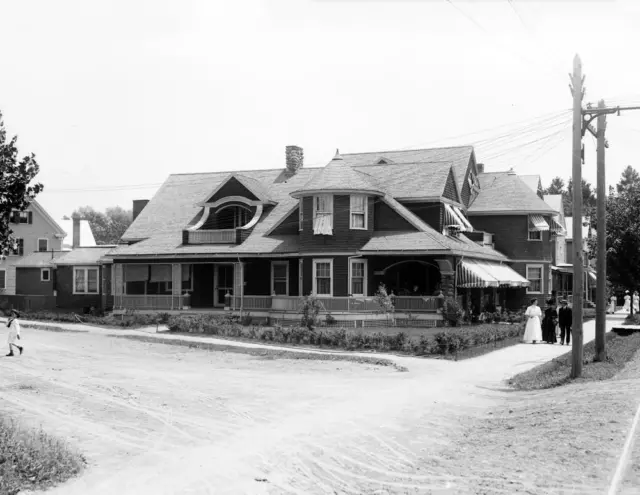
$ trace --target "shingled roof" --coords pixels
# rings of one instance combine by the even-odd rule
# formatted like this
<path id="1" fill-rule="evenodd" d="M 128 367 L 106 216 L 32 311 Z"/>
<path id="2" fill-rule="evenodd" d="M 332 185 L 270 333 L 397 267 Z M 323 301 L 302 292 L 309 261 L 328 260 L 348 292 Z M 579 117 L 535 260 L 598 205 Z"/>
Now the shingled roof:
<path id="1" fill-rule="evenodd" d="M 444 162 L 450 163 L 453 168 L 459 193 L 462 189 L 465 178 L 466 172 L 470 162 L 474 157 L 474 150 L 472 146 L 459 146 L 457 147 L 448 147 L 412 150 L 388 151 L 343 154 L 342 156 L 346 163 L 356 167 L 373 166 L 378 164 L 380 160 L 384 160 L 388 163 L 397 164 L 421 164 L 425 168 L 435 167 Z"/>
<path id="2" fill-rule="evenodd" d="M 376 195 L 383 195 L 384 187 L 377 183 L 375 178 L 348 165 L 337 152 L 336 155 L 329 164 L 314 174 L 303 186 L 292 193 L 294 197 L 321 191 L 347 191 L 361 192 Z"/>
<path id="3" fill-rule="evenodd" d="M 554 215 L 559 213 L 546 203 L 517 175 L 511 172 L 492 172 L 480 174 L 479 178 L 481 186 L 480 192 L 468 210 L 468 215 L 489 214 L 519 215 L 536 213 L 541 214 Z"/>

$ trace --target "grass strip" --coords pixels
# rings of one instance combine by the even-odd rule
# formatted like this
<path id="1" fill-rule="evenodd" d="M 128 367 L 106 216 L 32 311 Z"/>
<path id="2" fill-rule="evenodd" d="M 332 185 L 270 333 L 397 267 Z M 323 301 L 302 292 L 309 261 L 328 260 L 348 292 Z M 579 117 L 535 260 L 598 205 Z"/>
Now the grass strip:
<path id="1" fill-rule="evenodd" d="M 79 454 L 74 452 L 63 442 L 46 434 L 41 430 L 31 431 L 21 428 L 16 421 L 0 415 L 0 494 L 14 495 L 26 490 L 42 490 L 67 480 L 79 474 L 85 466 L 85 459 Z"/>
<path id="2" fill-rule="evenodd" d="M 570 383 L 607 380 L 615 376 L 635 355 L 640 348 L 640 333 L 636 333 L 626 336 L 620 336 L 611 332 L 606 334 L 606 346 L 607 360 L 600 362 L 595 362 L 595 341 L 591 341 L 584 346 L 583 357 L 583 366 L 582 377 L 575 379 L 570 378 L 572 357 L 571 350 L 549 362 L 517 375 L 508 380 L 508 384 L 516 390 L 536 390 L 553 388 Z"/>
<path id="3" fill-rule="evenodd" d="M 208 351 L 215 351 L 230 352 L 249 355 L 265 359 L 280 359 L 330 361 L 348 361 L 363 364 L 368 364 L 382 366 L 390 366 L 399 371 L 409 371 L 406 367 L 399 365 L 390 359 L 342 354 L 316 353 L 275 349 L 256 348 L 178 339 L 170 339 L 131 335 L 118 335 L 114 338 L 130 339 L 143 342 L 170 345 L 174 345 Z"/>

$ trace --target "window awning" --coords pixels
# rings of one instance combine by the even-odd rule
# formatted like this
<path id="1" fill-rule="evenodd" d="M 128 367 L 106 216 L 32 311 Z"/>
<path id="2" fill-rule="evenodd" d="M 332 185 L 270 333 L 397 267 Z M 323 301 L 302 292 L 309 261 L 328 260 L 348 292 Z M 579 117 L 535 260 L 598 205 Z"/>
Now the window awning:
<path id="1" fill-rule="evenodd" d="M 552 219 L 550 226 L 550 231 L 554 233 L 560 234 L 564 234 L 565 233 L 565 229 L 563 228 L 561 224 L 554 219 Z"/>
<path id="2" fill-rule="evenodd" d="M 529 215 L 529 231 L 549 231 L 549 226 L 545 219 L 540 215 Z"/>
<path id="3" fill-rule="evenodd" d="M 552 271 L 557 271 L 563 273 L 567 273 L 572 274 L 573 272 L 573 267 L 571 266 L 552 266 Z"/>
<path id="4" fill-rule="evenodd" d="M 525 287 L 530 285 L 530 281 L 523 277 L 508 266 L 486 261 L 474 260 L 465 260 L 460 263 L 457 273 L 457 286 L 461 288 L 476 288 L 505 286 L 512 287 Z"/>
<path id="5" fill-rule="evenodd" d="M 145 264 L 126 264 L 125 267 L 125 278 L 126 282 L 137 282 L 148 281 L 149 269 L 149 265 Z"/>
<path id="6" fill-rule="evenodd" d="M 464 215 L 461 212 L 457 211 L 456 207 L 450 205 L 444 202 L 444 225 L 447 226 L 453 225 L 459 227 L 461 231 L 465 231 L 470 230 L 468 226 L 468 222 L 465 223 Z"/>
<path id="7" fill-rule="evenodd" d="M 314 220 L 314 235 L 332 235 L 332 214 L 317 214 Z"/>

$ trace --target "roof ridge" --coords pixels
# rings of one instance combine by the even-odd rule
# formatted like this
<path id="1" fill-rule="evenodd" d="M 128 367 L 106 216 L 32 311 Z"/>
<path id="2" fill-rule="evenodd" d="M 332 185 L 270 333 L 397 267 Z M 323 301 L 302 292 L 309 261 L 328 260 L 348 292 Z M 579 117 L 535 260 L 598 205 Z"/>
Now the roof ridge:
<path id="1" fill-rule="evenodd" d="M 414 165 L 431 164 L 447 164 L 452 165 L 454 161 L 450 160 L 437 160 L 435 161 L 418 161 L 397 163 L 379 164 L 370 164 L 348 165 L 354 168 L 365 167 L 369 168 L 376 167 L 386 167 Z"/>
<path id="2" fill-rule="evenodd" d="M 402 150 L 386 150 L 366 152 L 346 153 L 341 153 L 341 156 L 358 155 L 370 154 L 389 153 L 393 152 L 397 153 L 404 152 L 429 151 L 431 150 L 454 149 L 469 148 L 473 149 L 473 145 L 461 145 L 457 146 L 447 146 L 427 148 L 406 149 Z"/>
<path id="3" fill-rule="evenodd" d="M 228 174 L 240 174 L 248 172 L 268 172 L 283 171 L 286 169 L 284 167 L 282 168 L 258 169 L 244 170 L 232 170 L 222 171 L 200 172 L 195 172 L 175 173 L 169 174 L 169 177 L 175 176 L 198 175 Z M 325 166 L 306 167 L 302 166 L 299 170 L 310 170 L 321 169 Z"/>

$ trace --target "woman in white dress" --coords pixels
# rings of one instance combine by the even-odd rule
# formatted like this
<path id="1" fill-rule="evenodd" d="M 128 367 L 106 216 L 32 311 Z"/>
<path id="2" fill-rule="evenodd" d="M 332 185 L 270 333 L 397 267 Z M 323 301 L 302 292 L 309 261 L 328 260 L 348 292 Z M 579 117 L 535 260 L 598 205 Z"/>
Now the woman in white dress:
<path id="1" fill-rule="evenodd" d="M 634 314 L 636 314 L 640 313 L 640 299 L 639 295 L 637 291 L 634 291 L 632 298 L 633 304 L 633 308 Z"/>
<path id="2" fill-rule="evenodd" d="M 523 343 L 534 343 L 543 341 L 541 325 L 542 312 L 538 304 L 537 299 L 532 299 L 531 304 L 527 309 L 525 313 L 525 318 L 526 322 L 525 331 L 523 339 Z"/>
<path id="3" fill-rule="evenodd" d="M 17 348 L 22 355 L 23 351 L 23 347 L 17 344 L 20 339 L 20 331 L 19 314 L 17 310 L 13 309 L 11 311 L 11 315 L 6 324 L 9 329 L 8 339 L 9 353 L 5 356 L 14 356 L 13 347 Z"/>
<path id="4" fill-rule="evenodd" d="M 607 313 L 614 314 L 615 314 L 616 308 L 616 296 L 614 295 L 612 295 L 610 299 L 609 308 L 608 306 Z"/>
<path id="5" fill-rule="evenodd" d="M 629 290 L 625 291 L 624 302 L 623 310 L 628 313 L 629 311 L 630 313 L 631 303 L 631 298 L 629 294 Z"/>

